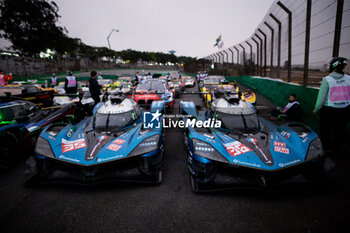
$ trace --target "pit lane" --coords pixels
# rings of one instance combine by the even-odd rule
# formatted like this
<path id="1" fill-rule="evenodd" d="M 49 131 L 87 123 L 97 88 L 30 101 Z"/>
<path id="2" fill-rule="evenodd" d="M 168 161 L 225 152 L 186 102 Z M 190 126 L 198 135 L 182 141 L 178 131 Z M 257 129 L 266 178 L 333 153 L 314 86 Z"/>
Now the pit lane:
<path id="1" fill-rule="evenodd" d="M 349 185 L 327 185 L 317 188 L 311 188 L 274 192 L 239 191 L 238 190 L 195 195 L 191 190 L 188 171 L 186 165 L 186 154 L 183 144 L 183 139 L 181 129 L 166 129 L 165 140 L 165 148 L 163 183 L 155 186 L 141 185 L 112 185 L 93 187 L 61 186 L 47 186 L 31 188 L 23 188 L 23 183 L 31 176 L 24 161 L 20 161 L 12 170 L 0 174 L 0 232 L 155 232 L 350 232 L 348 221 L 348 210 L 350 206 L 350 190 Z M 266 116 L 273 106 L 270 101 L 257 94 L 257 101 L 261 115 Z M 198 105 L 203 105 L 198 95 L 182 95 L 181 99 L 194 101 Z M 173 112 L 178 114 L 179 102 L 177 98 Z M 134 70 L 129 73 L 134 74 Z M 197 90 L 196 86 L 193 91 Z"/>

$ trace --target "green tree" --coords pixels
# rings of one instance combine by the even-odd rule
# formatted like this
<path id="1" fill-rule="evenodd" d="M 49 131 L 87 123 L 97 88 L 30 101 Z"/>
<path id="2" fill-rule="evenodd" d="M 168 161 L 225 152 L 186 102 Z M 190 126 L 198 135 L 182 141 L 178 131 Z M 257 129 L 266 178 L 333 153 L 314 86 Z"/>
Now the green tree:
<path id="1" fill-rule="evenodd" d="M 49 48 L 63 52 L 65 43 L 63 42 L 69 42 L 70 46 L 75 46 L 74 42 L 64 34 L 68 31 L 64 28 L 56 25 L 59 17 L 58 12 L 58 7 L 54 1 L 49 2 L 45 0 L 2 0 L 0 3 L 0 37 L 7 39 L 12 42 L 12 47 L 14 50 L 18 50 L 27 55 L 34 55 Z"/>

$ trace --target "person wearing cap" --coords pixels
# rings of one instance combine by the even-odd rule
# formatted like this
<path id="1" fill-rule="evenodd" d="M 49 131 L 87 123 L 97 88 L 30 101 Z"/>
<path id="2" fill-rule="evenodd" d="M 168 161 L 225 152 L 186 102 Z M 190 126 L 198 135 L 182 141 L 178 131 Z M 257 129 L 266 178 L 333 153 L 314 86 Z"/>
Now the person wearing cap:
<path id="1" fill-rule="evenodd" d="M 53 73 L 51 79 L 51 86 L 54 87 L 56 86 L 57 82 L 57 78 L 55 73 Z"/>
<path id="2" fill-rule="evenodd" d="M 69 71 L 68 70 L 67 75 L 65 82 L 65 86 L 64 88 L 66 92 L 66 94 L 75 94 L 77 91 L 77 84 L 76 79 L 73 75 L 71 71 Z"/>
<path id="3" fill-rule="evenodd" d="M 331 60 L 329 64 L 329 75 L 323 78 L 318 95 L 316 104 L 313 114 L 320 113 L 320 136 L 326 153 L 333 154 L 338 154 L 344 145 L 345 133 L 346 125 L 350 118 L 350 76 L 344 73 L 344 69 L 347 64 L 347 59 L 342 57 L 336 57 Z"/>
<path id="4" fill-rule="evenodd" d="M 3 86 L 8 85 L 8 80 L 12 80 L 12 76 L 11 72 L 8 76 L 4 74 L 3 75 L 3 70 L 0 70 L 0 86 Z"/>

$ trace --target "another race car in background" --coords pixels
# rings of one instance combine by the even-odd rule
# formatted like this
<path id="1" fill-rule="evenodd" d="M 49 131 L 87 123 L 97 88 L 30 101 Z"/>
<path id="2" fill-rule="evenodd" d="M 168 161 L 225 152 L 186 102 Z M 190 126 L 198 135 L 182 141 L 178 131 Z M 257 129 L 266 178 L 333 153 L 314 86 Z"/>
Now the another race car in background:
<path id="1" fill-rule="evenodd" d="M 176 97 L 174 98 L 181 98 L 182 90 L 182 85 L 180 81 L 176 80 L 173 80 L 168 82 L 169 89 L 174 93 L 172 94 Z"/>
<path id="2" fill-rule="evenodd" d="M 53 122 L 70 120 L 66 116 L 77 116 L 82 117 L 78 110 L 79 106 L 73 103 L 66 106 L 58 108 L 56 107 L 42 108 L 31 102 L 20 100 L 13 100 L 8 102 L 2 97 L 0 105 L 0 167 L 5 168 L 9 167 L 23 154 L 29 154 L 27 152 L 33 149 L 36 139 L 43 127 Z"/>
<path id="3" fill-rule="evenodd" d="M 164 107 L 165 101 L 153 101 L 150 113 L 144 114 L 134 100 L 125 97 L 121 95 L 116 96 L 110 96 L 108 101 L 104 103 L 99 103 L 94 109 L 93 116 L 85 119 L 75 125 L 71 124 L 51 125 L 45 128 L 40 135 L 35 150 L 38 173 L 29 180 L 27 184 L 34 184 L 50 182 L 62 182 L 92 184 L 98 182 L 119 181 L 149 183 L 160 183 L 162 179 L 163 133 L 160 113 Z M 155 113 L 158 118 L 159 125 L 153 128 L 144 128 L 144 117 L 149 117 L 153 119 Z"/>
<path id="4" fill-rule="evenodd" d="M 212 121 L 216 124 L 208 128 L 190 127 L 185 128 L 184 135 L 185 144 L 188 149 L 188 166 L 190 173 L 192 188 L 194 192 L 216 189 L 238 187 L 275 187 L 291 181 L 293 184 L 293 177 L 300 174 L 304 175 L 305 181 L 318 180 L 323 168 L 322 157 L 323 153 L 320 138 L 310 127 L 300 123 L 289 123 L 278 126 L 267 120 L 257 116 L 255 109 L 252 105 L 238 98 L 236 94 L 229 94 L 223 98 L 216 99 L 205 112 L 197 112 L 196 107 L 193 102 L 180 102 L 180 114 L 190 114 L 195 120 Z"/>
<path id="5" fill-rule="evenodd" d="M 190 88 L 191 88 L 195 87 L 196 83 L 196 81 L 195 77 L 187 76 L 183 76 L 185 77 L 182 77 L 181 81 L 183 85 L 183 87 Z"/>
<path id="6" fill-rule="evenodd" d="M 36 86 L 32 85 L 6 85 L 8 86 L 4 86 L 0 87 L 0 96 L 11 96 L 18 97 L 23 99 L 34 103 L 40 106 L 51 106 L 53 102 L 53 97 L 55 93 L 55 90 L 43 91 L 41 89 Z"/>
<path id="7" fill-rule="evenodd" d="M 175 102 L 172 91 L 170 91 L 167 85 L 163 81 L 159 80 L 150 80 L 143 83 L 140 83 L 136 88 L 133 94 L 133 98 L 139 105 L 140 106 L 146 108 L 150 108 L 153 101 L 163 100 L 165 101 L 165 105 L 166 111 L 172 111 L 174 107 L 174 102 Z"/>

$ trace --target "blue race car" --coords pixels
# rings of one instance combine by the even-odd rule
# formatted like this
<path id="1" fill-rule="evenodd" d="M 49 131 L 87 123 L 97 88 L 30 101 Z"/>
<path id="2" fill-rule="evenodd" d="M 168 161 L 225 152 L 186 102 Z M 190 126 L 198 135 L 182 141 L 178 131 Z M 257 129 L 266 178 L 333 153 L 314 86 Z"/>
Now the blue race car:
<path id="1" fill-rule="evenodd" d="M 41 130 L 47 125 L 54 122 L 66 120 L 66 116 L 72 116 L 76 113 L 77 105 L 75 104 L 70 104 L 64 107 L 42 108 L 33 103 L 15 98 L 10 99 L 2 98 L 0 100 L 0 168 L 8 168 L 22 155 L 29 155 L 29 152 L 33 150 L 37 138 Z"/>
<path id="2" fill-rule="evenodd" d="M 156 101 L 152 103 L 151 112 L 143 112 L 135 101 L 120 95 L 112 96 L 104 103 L 100 103 L 94 107 L 93 115 L 74 125 L 70 124 L 50 125 L 43 130 L 36 144 L 35 153 L 38 173 L 29 180 L 26 184 L 57 183 L 90 184 L 109 182 L 125 182 L 158 183 L 162 182 L 163 133 L 160 116 L 164 108 L 165 101 Z M 145 128 L 143 122 L 144 117 L 158 118 L 158 124 L 153 128 Z"/>
<path id="3" fill-rule="evenodd" d="M 257 116 L 255 109 L 250 103 L 241 100 L 237 95 L 228 94 L 224 97 L 216 99 L 206 111 L 198 113 L 193 102 L 180 102 L 180 113 L 184 115 L 184 120 L 190 122 L 184 133 L 185 144 L 188 149 L 188 157 L 187 161 L 190 174 L 192 188 L 194 192 L 246 187 L 277 187 L 287 183 L 293 183 L 295 176 L 302 174 L 302 180 L 307 181 L 320 175 L 323 167 L 322 147 L 320 139 L 312 129 L 303 124 L 297 123 L 290 123 L 278 126 L 271 122 Z M 215 124 L 209 122 L 207 128 L 200 127 L 195 123 L 199 121 L 205 122 L 209 120 Z"/>

